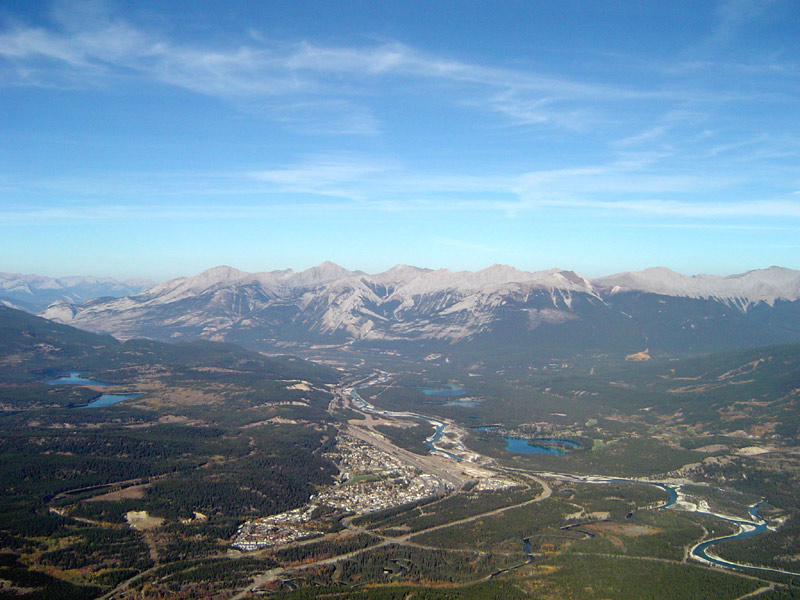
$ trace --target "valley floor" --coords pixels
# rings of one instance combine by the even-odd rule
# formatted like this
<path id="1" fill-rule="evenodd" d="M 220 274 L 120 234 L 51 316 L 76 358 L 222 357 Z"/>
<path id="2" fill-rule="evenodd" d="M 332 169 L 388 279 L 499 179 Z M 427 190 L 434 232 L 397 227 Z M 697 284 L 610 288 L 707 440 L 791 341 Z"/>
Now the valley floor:
<path id="1" fill-rule="evenodd" d="M 504 466 L 467 448 L 460 428 L 451 422 L 421 414 L 376 408 L 358 395 L 361 387 L 387 385 L 388 375 L 381 372 L 371 380 L 337 389 L 331 412 L 345 411 L 351 417 L 341 428 L 335 459 L 341 471 L 339 484 L 316 495 L 306 508 L 254 522 L 247 536 L 237 536 L 236 548 L 256 551 L 213 559 L 229 563 L 271 557 L 278 563 L 253 578 L 243 589 L 228 597 L 239 600 L 261 596 L 377 598 L 392 597 L 504 597 L 562 598 L 629 597 L 672 598 L 790 598 L 797 573 L 770 569 L 758 570 L 726 560 L 724 570 L 694 552 L 700 541 L 767 527 L 755 514 L 748 520 L 710 510 L 707 502 L 680 490 L 685 480 L 658 482 L 595 475 L 537 472 Z M 436 432 L 427 441 L 430 454 L 417 454 L 396 445 L 375 427 L 382 425 L 405 427 L 419 420 L 430 423 Z M 103 598 L 137 597 L 146 589 L 145 582 L 163 580 L 163 570 L 156 567 L 125 582 Z M 314 525 L 313 515 L 328 509 L 351 513 L 341 521 L 342 530 L 327 533 Z M 437 581 L 446 585 L 448 595 L 427 586 Z M 590 584 L 578 590 L 576 582 L 586 578 L 588 566 Z M 667 590 L 657 583 L 669 574 L 671 583 Z M 444 450 L 438 444 L 449 432 L 451 441 Z M 281 537 L 281 526 L 294 532 L 287 538 Z M 412 485 L 421 478 L 427 485 Z"/>

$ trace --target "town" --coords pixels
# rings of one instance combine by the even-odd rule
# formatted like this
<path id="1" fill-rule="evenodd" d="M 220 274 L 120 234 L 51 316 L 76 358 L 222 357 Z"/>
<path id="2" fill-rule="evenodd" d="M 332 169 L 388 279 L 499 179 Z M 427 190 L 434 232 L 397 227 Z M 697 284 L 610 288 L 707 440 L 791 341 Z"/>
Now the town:
<path id="1" fill-rule="evenodd" d="M 312 516 L 320 507 L 329 507 L 347 513 L 363 514 L 409 503 L 451 491 L 454 487 L 450 483 L 402 462 L 389 454 L 353 437 L 342 435 L 337 440 L 336 446 L 326 454 L 334 461 L 340 471 L 337 484 L 311 497 L 304 507 L 247 522 L 240 526 L 232 545 L 239 550 L 250 551 L 268 547 L 282 545 L 320 535 L 320 531 L 314 526 Z"/>

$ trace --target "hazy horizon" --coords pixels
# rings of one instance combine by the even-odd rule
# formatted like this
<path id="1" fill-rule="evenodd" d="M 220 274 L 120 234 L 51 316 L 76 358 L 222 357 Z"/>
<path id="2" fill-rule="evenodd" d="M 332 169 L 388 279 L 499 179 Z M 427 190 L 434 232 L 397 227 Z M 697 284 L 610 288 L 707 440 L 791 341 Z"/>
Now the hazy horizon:
<path id="1" fill-rule="evenodd" d="M 60 274 L 38 273 L 23 273 L 14 271 L 0 270 L 0 274 L 28 276 L 32 275 L 55 279 L 61 279 L 87 277 L 95 277 L 99 279 L 116 279 L 120 281 L 141 281 L 148 280 L 155 284 L 182 278 L 190 278 L 211 270 L 219 268 L 231 268 L 247 274 L 254 274 L 285 271 L 300 273 L 333 261 L 324 261 L 320 263 L 299 268 L 287 267 L 275 269 L 259 269 L 251 270 L 241 269 L 234 265 L 218 264 L 196 271 L 179 274 L 161 279 L 152 277 L 118 277 L 110 275 L 98 275 L 94 273 L 72 273 Z M 429 271 L 476 272 L 487 270 L 494 267 L 510 267 L 522 272 L 529 272 L 533 273 L 553 270 L 564 271 L 571 271 L 590 280 L 602 278 L 633 271 L 620 269 L 595 274 L 581 272 L 566 266 L 555 266 L 537 269 L 522 269 L 515 266 L 502 263 L 496 263 L 479 267 L 474 269 L 450 269 L 446 267 L 442 267 L 396 263 L 384 269 L 369 271 L 356 267 L 332 263 L 354 273 L 363 273 L 369 276 L 378 275 L 397 267 L 409 266 Z M 687 276 L 702 276 L 707 275 L 725 277 L 740 275 L 750 271 L 767 270 L 771 268 L 780 268 L 794 270 L 782 265 L 767 265 L 735 272 L 681 272 L 662 265 L 653 265 L 635 271 L 651 269 L 665 268 Z"/>

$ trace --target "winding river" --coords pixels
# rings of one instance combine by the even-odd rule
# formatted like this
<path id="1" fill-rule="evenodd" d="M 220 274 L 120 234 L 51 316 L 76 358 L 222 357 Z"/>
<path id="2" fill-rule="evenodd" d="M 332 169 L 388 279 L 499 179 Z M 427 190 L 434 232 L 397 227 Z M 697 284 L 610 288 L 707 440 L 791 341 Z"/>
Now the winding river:
<path id="1" fill-rule="evenodd" d="M 784 570 L 740 564 L 731 562 L 709 553 L 709 549 L 718 544 L 737 539 L 747 538 L 767 531 L 767 523 L 758 513 L 758 507 L 766 500 L 762 499 L 761 501 L 750 506 L 748 511 L 753 520 L 736 519 L 708 512 L 702 512 L 735 524 L 739 527 L 739 531 L 735 534 L 716 538 L 698 543 L 689 551 L 692 557 L 701 562 L 722 567 L 745 571 L 755 571 L 798 576 L 800 574 Z"/>
<path id="2" fill-rule="evenodd" d="M 738 533 L 699 542 L 689 550 L 690 556 L 705 564 L 743 571 L 755 571 L 800 576 L 799 573 L 764 567 L 753 566 L 727 561 L 709 553 L 712 546 L 733 540 L 751 537 L 767 531 L 767 523 L 758 513 L 758 507 L 766 500 L 762 500 L 750 506 L 748 510 L 751 520 L 739 519 L 705 511 L 696 511 L 736 524 L 739 528 Z M 396 412 L 378 409 L 364 400 L 356 391 L 376 382 L 372 381 L 351 389 L 350 393 L 355 405 L 366 411 L 385 416 L 420 419 L 428 422 L 436 428 L 435 432 L 425 443 L 433 453 L 439 453 L 459 461 L 458 456 L 434 446 L 441 437 L 447 424 L 443 421 L 411 412 Z M 558 473 L 558 477 L 589 483 L 605 484 L 617 482 L 640 483 L 656 486 L 666 491 L 668 495 L 666 502 L 655 509 L 665 509 L 675 505 L 678 500 L 678 490 L 675 485 L 665 482 L 610 477 L 594 476 L 588 477 Z M 525 554 L 528 559 L 527 564 L 533 561 L 533 556 L 530 552 L 530 538 L 523 540 Z M 479 430 L 495 428 L 494 425 L 474 428 Z M 378 382 L 385 380 L 386 376 L 382 375 Z M 499 573 L 510 569 L 502 569 Z"/>
<path id="3" fill-rule="evenodd" d="M 690 549 L 689 553 L 692 558 L 706 564 L 735 570 L 767 572 L 787 575 L 800 576 L 800 573 L 736 563 L 722 559 L 708 552 L 713 546 L 733 540 L 751 537 L 764 532 L 768 530 L 767 522 L 758 514 L 758 507 L 766 500 L 762 500 L 750 506 L 748 510 L 751 520 L 738 519 L 706 511 L 693 511 L 736 524 L 739 528 L 738 533 L 699 542 Z M 576 481 L 601 484 L 618 482 L 643 483 L 658 487 L 668 492 L 668 500 L 663 504 L 654 508 L 658 509 L 665 509 L 675 505 L 678 500 L 678 491 L 675 485 L 664 482 L 608 477 L 585 477 L 567 474 L 558 474 L 559 477 Z"/>
<path id="4" fill-rule="evenodd" d="M 359 386 L 350 389 L 350 395 L 355 405 L 361 409 L 382 416 L 402 418 L 410 418 L 424 420 L 436 428 L 433 435 L 426 440 L 425 444 L 430 450 L 432 454 L 438 454 L 446 456 L 460 462 L 461 460 L 457 455 L 437 447 L 434 443 L 440 440 L 443 435 L 447 423 L 443 421 L 408 411 L 398 412 L 379 409 L 369 403 L 360 396 L 357 390 L 373 385 L 376 382 L 368 382 Z"/>
<path id="5" fill-rule="evenodd" d="M 741 564 L 725 560 L 710 553 L 709 550 L 715 545 L 738 539 L 748 538 L 764 532 L 768 530 L 767 522 L 758 514 L 758 507 L 766 501 L 763 499 L 747 508 L 751 520 L 738 519 L 719 514 L 706 511 L 695 511 L 701 514 L 705 514 L 735 524 L 739 527 L 739 531 L 735 534 L 720 537 L 700 542 L 691 548 L 689 552 L 690 556 L 697 560 L 706 564 L 737 570 L 767 572 L 790 575 L 800 576 L 800 574 L 782 570 Z M 678 497 L 677 489 L 672 485 L 660 482 L 646 482 L 664 489 L 669 493 L 668 502 L 656 508 L 663 509 L 676 504 Z M 623 481 L 637 481 L 635 480 L 619 480 Z"/>

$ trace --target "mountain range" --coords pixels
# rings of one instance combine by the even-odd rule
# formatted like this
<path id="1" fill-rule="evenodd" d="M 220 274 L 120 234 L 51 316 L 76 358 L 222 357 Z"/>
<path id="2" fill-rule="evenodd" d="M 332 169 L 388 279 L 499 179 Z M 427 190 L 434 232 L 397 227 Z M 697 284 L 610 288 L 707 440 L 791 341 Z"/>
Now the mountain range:
<path id="1" fill-rule="evenodd" d="M 59 278 L 13 273 L 0 273 L 0 304 L 30 312 L 39 312 L 54 302 L 61 301 L 79 304 L 88 300 L 99 297 L 120 297 L 138 293 L 154 285 L 154 281 L 143 279 L 136 279 L 121 281 L 111 278 L 101 278 L 89 276 L 71 276 Z"/>
<path id="2" fill-rule="evenodd" d="M 476 272 L 425 269 L 401 264 L 375 276 L 327 262 L 302 272 L 285 270 L 250 274 L 224 265 L 190 277 L 178 278 L 124 297 L 96 299 L 81 303 L 58 300 L 41 313 L 45 318 L 121 339 L 140 337 L 174 341 L 200 338 L 232 342 L 265 352 L 300 344 L 337 344 L 398 350 L 415 354 L 437 352 L 480 354 L 487 351 L 517 354 L 526 360 L 581 355 L 648 353 L 654 355 L 685 355 L 735 348 L 800 341 L 800 271 L 774 267 L 726 277 L 711 275 L 686 276 L 661 267 L 591 279 L 558 268 L 530 273 L 499 264 Z"/>

